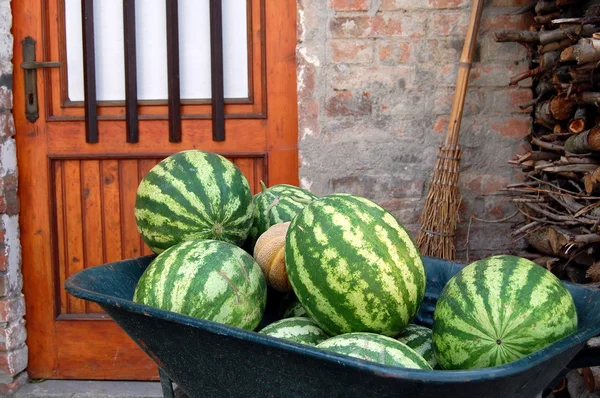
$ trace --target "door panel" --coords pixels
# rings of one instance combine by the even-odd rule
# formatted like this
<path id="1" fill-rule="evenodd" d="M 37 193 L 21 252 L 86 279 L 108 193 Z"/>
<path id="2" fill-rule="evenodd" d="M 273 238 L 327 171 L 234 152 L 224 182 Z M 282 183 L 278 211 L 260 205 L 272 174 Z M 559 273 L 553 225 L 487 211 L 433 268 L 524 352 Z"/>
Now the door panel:
<path id="1" fill-rule="evenodd" d="M 69 296 L 62 288 L 67 277 L 83 269 L 125 258 L 135 257 L 152 253 L 138 234 L 133 213 L 137 186 L 145 174 L 165 156 L 131 158 L 61 158 L 49 159 L 53 177 L 50 188 L 53 195 L 49 200 L 54 203 L 51 224 L 55 225 L 55 270 L 54 277 L 58 291 L 57 320 L 100 318 L 106 317 L 97 305 Z M 253 157 L 247 155 L 227 156 L 247 177 L 253 193 L 260 189 L 260 181 L 265 179 L 265 155 L 258 154 Z"/>
<path id="2" fill-rule="evenodd" d="M 247 98 L 226 98 L 226 141 L 212 141 L 210 98 L 183 98 L 182 103 L 182 140 L 178 143 L 169 142 L 167 103 L 164 99 L 139 101 L 139 143 L 126 143 L 125 104 L 120 100 L 98 102 L 99 143 L 86 144 L 83 102 L 69 99 L 69 78 L 65 37 L 65 5 L 76 0 L 21 0 L 13 4 L 13 33 L 15 38 L 14 101 L 21 209 L 21 240 L 29 353 L 28 375 L 35 378 L 110 379 L 157 379 L 156 365 L 95 304 L 72 298 L 63 289 L 64 280 L 77 271 L 101 264 L 152 253 L 138 235 L 133 212 L 138 181 L 158 162 L 173 152 L 195 148 L 220 153 L 232 161 L 247 177 L 253 192 L 259 192 L 261 180 L 270 185 L 281 183 L 298 184 L 297 120 L 295 47 L 296 43 L 296 0 L 223 0 L 224 4 L 245 1 L 247 12 L 247 68 L 240 68 L 248 76 Z M 21 43 L 28 35 L 36 40 L 36 60 L 41 61 L 61 61 L 61 68 L 37 70 L 39 117 L 33 124 L 25 116 Z M 136 6 L 140 11 L 146 1 L 137 0 Z"/>

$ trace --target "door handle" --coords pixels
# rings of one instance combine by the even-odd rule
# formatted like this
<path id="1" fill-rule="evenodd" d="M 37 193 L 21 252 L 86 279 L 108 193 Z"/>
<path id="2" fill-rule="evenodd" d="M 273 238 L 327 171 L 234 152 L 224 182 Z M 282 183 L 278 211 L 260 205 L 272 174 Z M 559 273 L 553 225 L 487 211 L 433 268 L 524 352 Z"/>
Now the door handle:
<path id="1" fill-rule="evenodd" d="M 36 42 L 32 37 L 28 36 L 22 41 L 23 61 L 20 68 L 24 69 L 24 85 L 26 105 L 26 119 L 33 123 L 39 118 L 39 114 L 37 88 L 37 68 L 51 68 L 60 67 L 61 63 L 59 62 L 40 62 L 36 61 L 36 55 L 35 48 Z"/>

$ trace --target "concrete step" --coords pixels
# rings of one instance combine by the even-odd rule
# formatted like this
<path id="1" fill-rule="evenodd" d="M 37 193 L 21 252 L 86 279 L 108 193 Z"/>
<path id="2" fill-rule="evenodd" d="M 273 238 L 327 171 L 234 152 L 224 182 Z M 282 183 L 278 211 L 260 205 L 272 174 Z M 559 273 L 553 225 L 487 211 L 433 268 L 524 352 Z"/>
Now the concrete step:
<path id="1" fill-rule="evenodd" d="M 53 380 L 49 380 L 37 383 L 27 383 L 16 392 L 13 396 L 15 398 L 163 398 L 161 386 L 159 382 L 155 382 L 89 381 Z"/>

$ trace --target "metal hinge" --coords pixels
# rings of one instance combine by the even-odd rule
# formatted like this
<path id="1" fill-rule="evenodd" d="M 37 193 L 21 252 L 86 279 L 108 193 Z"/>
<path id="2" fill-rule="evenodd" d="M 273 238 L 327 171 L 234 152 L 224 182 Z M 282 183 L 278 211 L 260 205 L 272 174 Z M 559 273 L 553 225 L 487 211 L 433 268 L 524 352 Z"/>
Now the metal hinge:
<path id="1" fill-rule="evenodd" d="M 26 105 L 26 119 L 33 123 L 39 118 L 39 116 L 37 89 L 37 68 L 53 68 L 61 66 L 60 62 L 36 62 L 35 40 L 28 35 L 22 42 L 23 56 L 23 61 L 20 68 L 24 69 L 24 85 Z"/>

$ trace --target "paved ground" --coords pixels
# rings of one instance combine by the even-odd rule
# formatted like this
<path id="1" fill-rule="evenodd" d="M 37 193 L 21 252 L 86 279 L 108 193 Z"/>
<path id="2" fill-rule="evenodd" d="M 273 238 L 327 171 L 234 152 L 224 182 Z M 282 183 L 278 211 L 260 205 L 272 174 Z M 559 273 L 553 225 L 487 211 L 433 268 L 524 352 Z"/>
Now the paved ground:
<path id="1" fill-rule="evenodd" d="M 51 380 L 38 383 L 30 383 L 21 388 L 13 398 L 162 398 L 163 396 L 159 382 L 121 382 L 99 381 L 62 381 Z M 568 384 L 568 388 L 571 398 L 600 398 L 600 394 L 587 392 L 582 377 L 576 372 L 570 372 L 567 376 Z"/>

